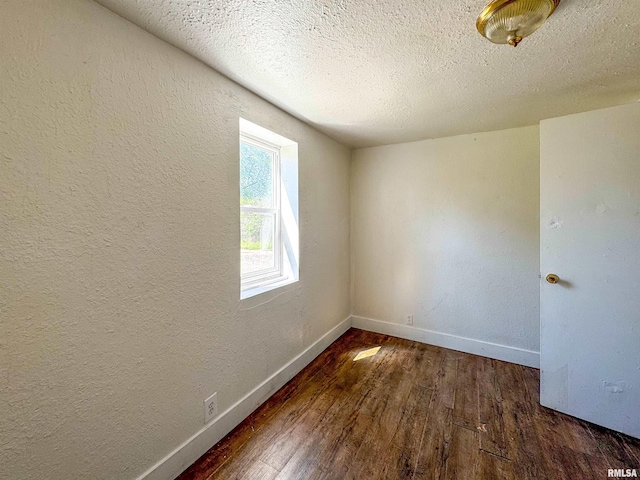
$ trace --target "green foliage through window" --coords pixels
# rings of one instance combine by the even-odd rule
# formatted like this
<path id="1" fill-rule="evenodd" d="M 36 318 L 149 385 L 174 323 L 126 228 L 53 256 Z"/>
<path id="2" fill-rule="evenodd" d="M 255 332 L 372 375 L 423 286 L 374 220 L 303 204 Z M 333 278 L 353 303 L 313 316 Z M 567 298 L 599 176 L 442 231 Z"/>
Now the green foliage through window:
<path id="1" fill-rule="evenodd" d="M 273 207 L 273 155 L 270 151 L 245 143 L 241 143 L 240 148 L 240 206 L 269 207 Z"/>
<path id="2" fill-rule="evenodd" d="M 274 226 L 274 216 L 271 214 L 255 213 L 241 213 L 241 248 L 244 250 L 272 250 L 273 246 Z"/>

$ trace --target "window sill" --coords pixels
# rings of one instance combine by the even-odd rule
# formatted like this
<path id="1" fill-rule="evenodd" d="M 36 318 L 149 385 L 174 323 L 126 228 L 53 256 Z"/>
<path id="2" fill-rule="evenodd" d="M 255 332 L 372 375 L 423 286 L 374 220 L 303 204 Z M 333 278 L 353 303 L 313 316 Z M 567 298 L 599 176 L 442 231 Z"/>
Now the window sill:
<path id="1" fill-rule="evenodd" d="M 240 299 L 243 300 L 260 294 L 265 293 L 284 286 L 297 282 L 296 278 L 290 277 L 281 277 L 283 278 L 276 279 L 268 283 L 249 287 L 242 287 Z"/>

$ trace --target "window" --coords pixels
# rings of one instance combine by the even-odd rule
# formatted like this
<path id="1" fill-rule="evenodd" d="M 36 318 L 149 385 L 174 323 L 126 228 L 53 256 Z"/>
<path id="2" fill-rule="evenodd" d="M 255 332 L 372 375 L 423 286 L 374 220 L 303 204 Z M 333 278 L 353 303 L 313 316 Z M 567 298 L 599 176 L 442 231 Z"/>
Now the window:
<path id="1" fill-rule="evenodd" d="M 297 143 L 276 134 L 245 120 L 240 119 L 240 228 L 241 270 L 241 298 L 246 298 L 293 282 L 298 280 L 298 214 Z"/>
<path id="2" fill-rule="evenodd" d="M 259 283 L 282 276 L 281 252 L 277 246 L 281 245 L 280 238 L 279 148 L 247 135 L 242 135 L 240 143 L 240 190 L 241 220 L 241 270 L 244 284 Z"/>

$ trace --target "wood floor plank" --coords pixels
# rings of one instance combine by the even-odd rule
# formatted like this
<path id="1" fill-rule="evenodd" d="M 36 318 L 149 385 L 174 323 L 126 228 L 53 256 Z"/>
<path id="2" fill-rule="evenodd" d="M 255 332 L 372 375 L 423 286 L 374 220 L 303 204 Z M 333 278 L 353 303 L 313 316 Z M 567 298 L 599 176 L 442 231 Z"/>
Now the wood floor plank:
<path id="1" fill-rule="evenodd" d="M 491 360 L 496 375 L 495 380 L 502 401 L 501 420 L 505 450 L 503 456 L 512 461 L 513 469 L 518 478 L 535 480 L 550 478 L 550 474 L 544 461 L 545 444 L 541 440 L 535 428 L 538 409 L 538 403 L 532 401 L 532 395 L 528 394 L 526 380 L 523 375 L 523 367 L 496 360 Z"/>
<path id="2" fill-rule="evenodd" d="M 281 471 L 294 455 L 300 456 L 299 439 L 307 439 L 311 433 L 323 433 L 318 427 L 325 417 L 329 419 L 323 423 L 341 427 L 340 423 L 329 421 L 338 411 L 342 405 L 351 396 L 358 401 L 365 397 L 370 385 L 379 374 L 378 368 L 393 351 L 393 347 L 386 347 L 381 349 L 377 355 L 357 361 L 352 361 L 358 351 L 352 352 L 348 360 L 341 364 L 334 374 L 328 378 L 327 383 L 321 388 L 322 394 L 309 406 L 302 406 L 287 417 L 285 422 L 274 425 L 273 433 L 265 442 L 264 452 L 260 457 L 264 462 Z M 361 347 L 370 348 L 367 344 Z"/>
<path id="3" fill-rule="evenodd" d="M 495 367 L 497 362 L 491 359 L 484 358 L 479 360 L 479 366 L 477 376 L 478 385 L 480 385 L 478 393 L 479 413 L 478 431 L 481 432 L 480 441 L 480 448 L 488 453 L 510 459 L 514 452 L 510 452 L 507 444 L 508 440 L 505 433 L 503 399 L 501 389 L 499 384 Z"/>
<path id="4" fill-rule="evenodd" d="M 459 352 L 445 351 L 440 368 L 436 375 L 434 390 L 434 403 L 439 406 L 445 407 L 453 410 L 455 402 L 455 397 L 457 373 L 457 369 L 459 358 Z"/>
<path id="5" fill-rule="evenodd" d="M 448 456 L 453 432 L 453 409 L 455 401 L 455 390 L 459 357 L 458 352 L 445 351 L 433 385 L 433 392 L 429 403 L 428 414 L 422 433 L 419 453 L 413 477 L 417 479 L 436 478 L 444 478 L 446 461 Z"/>
<path id="6" fill-rule="evenodd" d="M 399 340 L 393 340 L 394 351 L 380 371 L 380 375 L 376 379 L 372 389 L 368 391 L 359 409 L 362 414 L 371 417 L 367 435 L 363 438 L 350 469 L 350 474 L 363 479 L 377 472 L 381 474 L 387 470 L 392 463 L 390 444 L 395 435 L 407 410 L 415 374 L 412 369 L 400 368 L 395 368 L 394 365 L 415 365 L 415 349 L 405 341 Z M 387 390 L 387 395 L 381 392 Z"/>
<path id="7" fill-rule="evenodd" d="M 607 470 L 606 461 L 589 432 L 580 421 L 572 417 L 564 415 L 541 406 L 535 401 L 522 406 L 529 412 L 533 412 L 534 418 L 530 421 L 538 439 L 538 445 L 544 446 L 538 454 L 542 459 L 549 477 L 568 476 L 574 478 L 596 478 L 603 475 Z M 539 386 L 539 372 L 518 366 L 509 369 L 524 379 L 525 387 L 528 392 L 538 392 Z M 534 393 L 533 397 L 537 400 L 539 396 Z"/>
<path id="8" fill-rule="evenodd" d="M 479 364 L 479 357 L 472 355 L 466 355 L 459 359 L 457 368 L 453 420 L 455 424 L 475 431 L 478 426 L 479 414 L 478 383 L 477 376 Z"/>
<path id="9" fill-rule="evenodd" d="M 331 393 L 333 401 L 320 418 L 301 417 L 297 428 L 311 428 L 315 434 L 312 442 L 304 441 L 297 444 L 289 442 L 290 434 L 286 431 L 282 436 L 286 449 L 279 443 L 275 443 L 270 449 L 282 462 L 275 462 L 273 456 L 262 456 L 264 461 L 284 472 L 280 475 L 297 477 L 297 472 L 307 472 L 306 477 L 312 476 L 309 471 L 331 461 L 337 452 L 336 444 L 344 441 L 343 437 L 348 432 L 343 427 L 361 407 L 364 401 L 372 396 L 371 394 L 385 370 L 384 366 L 392 363 L 391 358 L 395 351 L 395 339 L 388 337 L 377 342 L 381 348 L 376 355 L 356 361 L 352 358 L 343 367 L 335 379 Z M 372 348 L 368 344 L 365 349 Z M 356 357 L 357 351 L 351 357 Z"/>
<path id="10" fill-rule="evenodd" d="M 276 479 L 279 474 L 279 472 L 270 466 L 259 460 L 253 462 L 250 467 L 244 474 L 239 480 L 271 480 Z"/>
<path id="11" fill-rule="evenodd" d="M 639 468 L 640 441 L 539 406 L 539 374 L 537 370 L 352 328 L 182 474 L 179 480 L 246 480 L 250 479 L 279 480 L 391 479 L 538 480 L 606 478 L 607 468 Z M 354 361 L 358 352 L 379 346 L 380 350 L 370 357 Z"/>
<path id="12" fill-rule="evenodd" d="M 640 470 L 640 440 L 633 438 L 629 436 L 620 434 L 619 437 L 621 437 L 623 443 L 628 453 L 636 460 L 635 464 L 639 466 L 638 470 Z"/>
<path id="13" fill-rule="evenodd" d="M 429 417 L 429 410 L 431 398 L 433 397 L 433 390 L 424 388 L 419 386 L 413 386 L 408 397 L 395 433 L 391 440 L 390 444 L 397 449 L 412 453 L 415 459 L 415 455 L 419 451 L 422 433 Z"/>
<path id="14" fill-rule="evenodd" d="M 450 454 L 450 447 L 452 439 L 454 426 L 453 421 L 453 410 L 446 406 L 438 403 L 434 400 L 437 394 L 434 391 L 430 405 L 429 414 L 425 427 L 423 431 L 419 454 L 414 472 L 414 478 L 422 480 L 431 479 L 444 479 L 446 471 L 446 463 L 447 459 Z"/>
<path id="15" fill-rule="evenodd" d="M 478 479 L 479 471 L 480 453 L 478 436 L 477 432 L 464 427 L 454 424 L 452 430 L 451 443 L 449 447 L 449 452 L 445 460 L 444 471 L 444 478 L 449 479 L 469 480 Z"/>
<path id="16" fill-rule="evenodd" d="M 510 460 L 491 454 L 483 450 L 480 449 L 478 461 L 478 478 L 482 480 L 485 479 L 513 479 L 522 478 L 515 474 L 514 463 Z"/>
<path id="17" fill-rule="evenodd" d="M 612 468 L 616 469 L 623 468 L 636 468 L 640 469 L 640 460 L 633 450 L 633 446 L 640 446 L 640 441 L 635 441 L 629 437 L 616 433 L 612 434 L 610 430 L 591 424 L 586 427 L 596 443 L 598 448 L 606 459 L 608 468 Z"/>
<path id="18" fill-rule="evenodd" d="M 447 350 L 429 345 L 420 344 L 416 343 L 417 346 L 416 351 L 420 358 L 414 379 L 415 385 L 428 389 L 434 389 L 437 382 L 437 374 L 444 360 Z"/>

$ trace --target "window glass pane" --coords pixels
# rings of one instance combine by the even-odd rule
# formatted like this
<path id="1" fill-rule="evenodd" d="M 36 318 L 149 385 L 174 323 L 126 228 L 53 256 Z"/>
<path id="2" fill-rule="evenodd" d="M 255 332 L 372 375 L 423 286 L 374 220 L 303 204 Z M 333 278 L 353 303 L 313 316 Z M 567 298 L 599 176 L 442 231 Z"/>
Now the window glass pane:
<path id="1" fill-rule="evenodd" d="M 274 154 L 270 151 L 242 142 L 240 146 L 240 206 L 269 207 L 274 207 L 273 182 Z"/>
<path id="2" fill-rule="evenodd" d="M 241 213 L 241 271 L 242 275 L 275 267 L 274 243 L 275 231 L 275 215 L 268 213 Z"/>

